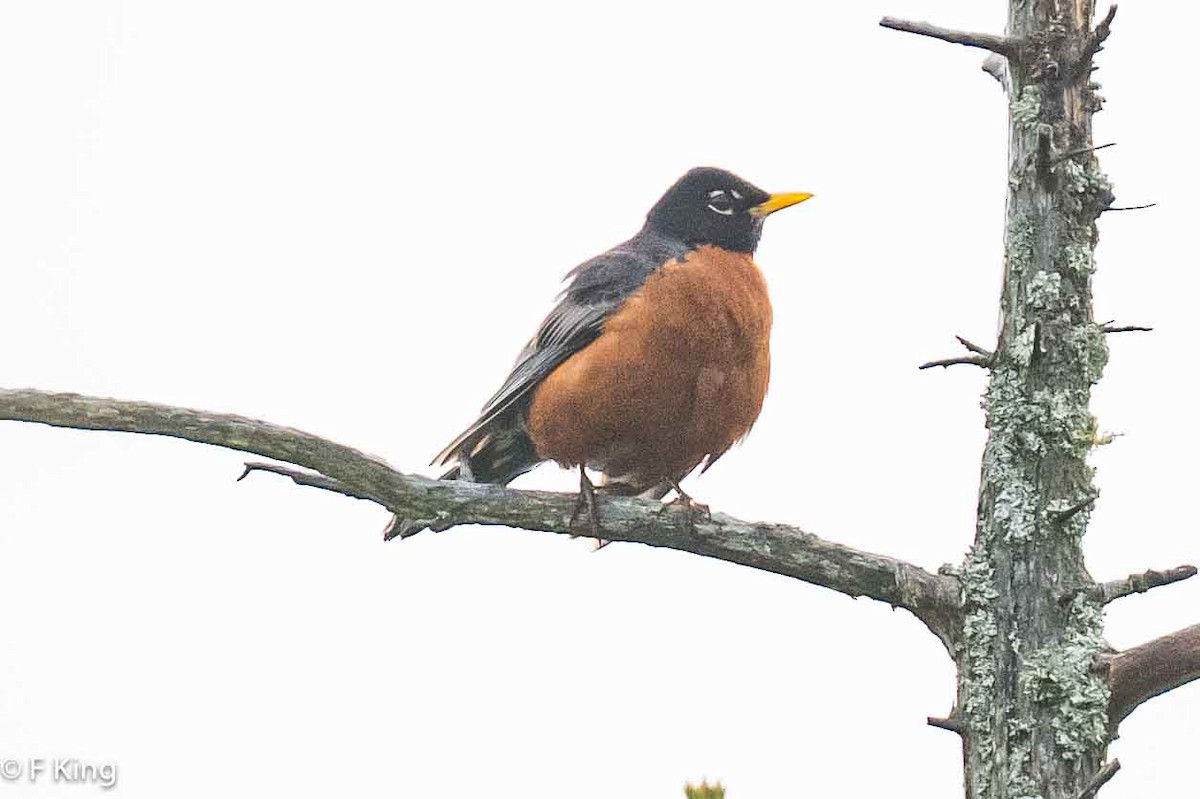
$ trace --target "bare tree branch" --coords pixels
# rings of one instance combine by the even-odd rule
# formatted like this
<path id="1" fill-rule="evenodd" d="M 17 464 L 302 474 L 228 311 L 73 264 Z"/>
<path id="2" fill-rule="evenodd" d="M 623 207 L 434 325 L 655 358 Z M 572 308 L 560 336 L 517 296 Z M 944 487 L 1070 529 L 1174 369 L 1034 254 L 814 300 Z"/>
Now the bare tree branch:
<path id="1" fill-rule="evenodd" d="M 1092 493 L 1075 503 L 1065 508 L 1057 510 L 1048 510 L 1049 518 L 1056 524 L 1061 524 L 1067 521 L 1077 514 L 1091 507 L 1099 498 L 1099 493 Z"/>
<path id="2" fill-rule="evenodd" d="M 1072 150 L 1062 153 L 1054 160 L 1054 164 L 1076 156 L 1096 152 L 1096 151 L 1115 146 L 1117 142 L 1109 142 L 1104 144 Z"/>
<path id="3" fill-rule="evenodd" d="M 994 352 L 986 349 L 956 334 L 955 339 L 965 348 L 969 351 L 982 356 L 990 360 L 994 358 Z"/>
<path id="4" fill-rule="evenodd" d="M 443 530 L 463 524 L 498 525 L 565 534 L 578 533 L 568 523 L 576 500 L 573 494 L 513 490 L 495 486 L 437 480 L 396 472 L 382 460 L 309 433 L 248 418 L 162 405 L 38 391 L 0 389 L 0 418 L 69 428 L 116 431 L 169 436 L 257 454 L 319 472 L 315 475 L 268 464 L 248 464 L 246 472 L 264 470 L 286 475 L 298 483 L 377 502 L 405 521 L 391 531 L 402 536 L 422 529 Z M 710 519 L 656 501 L 602 496 L 599 509 L 605 539 L 665 547 L 716 558 L 810 582 L 854 597 L 865 596 L 909 610 L 928 626 L 951 651 L 961 626 L 959 584 L 955 578 L 931 573 L 900 560 L 839 545 L 789 525 L 745 522 L 715 512 Z"/>
<path id="5" fill-rule="evenodd" d="M 1102 331 L 1107 334 L 1113 333 L 1134 332 L 1151 332 L 1155 329 L 1151 327 L 1131 325 L 1127 326 L 1114 326 L 1113 322 L 1111 319 L 1110 322 L 1104 323 L 1101 327 Z"/>
<path id="6" fill-rule="evenodd" d="M 1143 210 L 1156 207 L 1157 203 L 1156 201 L 1151 203 L 1132 206 L 1109 206 L 1101 209 L 1101 213 L 1110 212 Z"/>
<path id="7" fill-rule="evenodd" d="M 937 367 L 948 367 L 954 365 L 972 365 L 987 369 L 992 365 L 990 360 L 981 356 L 960 356 L 926 362 L 920 365 L 917 369 L 922 370 Z"/>
<path id="8" fill-rule="evenodd" d="M 1120 598 L 1137 593 L 1143 593 L 1152 589 L 1188 579 L 1197 574 L 1197 568 L 1192 565 L 1184 565 L 1164 571 L 1150 570 L 1139 574 L 1132 574 L 1126 578 L 1109 581 L 1099 584 L 1095 587 L 1097 597 L 1102 603 L 1106 604 Z"/>
<path id="9" fill-rule="evenodd" d="M 935 717 L 931 716 L 927 718 L 927 725 L 953 732 L 961 735 L 963 731 L 961 721 L 953 716 L 949 717 Z"/>
<path id="10" fill-rule="evenodd" d="M 1185 684 L 1200 677 L 1200 623 L 1119 653 L 1108 659 L 1109 684 L 1111 691 L 1109 718 L 1114 727 L 1145 701 Z"/>
<path id="11" fill-rule="evenodd" d="M 317 488 L 341 494 L 348 497 L 370 501 L 383 505 L 385 501 L 321 474 L 282 466 L 277 464 L 261 462 L 245 462 L 243 471 L 236 480 L 240 482 L 254 472 L 259 471 L 267 472 L 287 477 L 298 485 Z"/>
<path id="12" fill-rule="evenodd" d="M 1017 50 L 1017 43 L 1007 37 L 996 35 L 955 30 L 941 27 L 925 22 L 904 20 L 891 17 L 883 17 L 879 23 L 882 27 L 934 38 L 949 42 L 988 50 L 1006 57 L 1015 54 Z"/>
<path id="13" fill-rule="evenodd" d="M 1105 16 L 1090 34 L 1086 44 L 1083 62 L 1089 65 L 1093 56 L 1103 49 L 1103 44 L 1111 33 L 1111 26 L 1118 8 L 1114 3 L 1109 9 Z"/>
<path id="14" fill-rule="evenodd" d="M 1078 799 L 1094 799 L 1100 789 L 1120 770 L 1121 766 L 1120 761 L 1116 757 L 1105 764 L 1095 775 L 1089 783 L 1079 795 Z"/>
<path id="15" fill-rule="evenodd" d="M 18 390 L 0 389 L 0 419 L 38 423 L 69 428 L 114 431 L 167 436 L 239 450 L 313 469 L 355 488 L 372 497 L 379 497 L 394 487 L 396 472 L 382 460 L 347 446 L 295 429 L 237 415 L 213 413 L 151 403 L 135 402 L 26 389 Z"/>
<path id="16" fill-rule="evenodd" d="M 927 362 L 917 367 L 921 370 L 937 367 L 947 367 L 960 364 L 978 366 L 985 369 L 989 369 L 994 365 L 995 359 L 994 353 L 960 336 L 956 335 L 955 337 L 963 347 L 975 354 L 968 356 L 960 356 Z"/>

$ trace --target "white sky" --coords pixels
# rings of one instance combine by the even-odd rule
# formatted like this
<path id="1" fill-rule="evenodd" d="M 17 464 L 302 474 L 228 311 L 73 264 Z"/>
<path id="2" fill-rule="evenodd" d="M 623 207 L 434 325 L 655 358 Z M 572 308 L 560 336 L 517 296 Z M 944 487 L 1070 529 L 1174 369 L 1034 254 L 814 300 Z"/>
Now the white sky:
<path id="1" fill-rule="evenodd" d="M 984 30 L 1001 29 L 1005 4 L 920 0 L 766 3 L 447 4 L 12 0 L 0 6 L 0 385 L 76 391 L 248 414 L 329 436 L 415 472 L 474 416 L 551 303 L 563 272 L 633 233 L 660 192 L 691 165 L 722 165 L 771 190 L 813 190 L 817 199 L 771 218 L 759 253 L 776 305 L 773 387 L 753 435 L 690 488 L 699 499 L 736 516 L 793 522 L 831 539 L 934 567 L 960 558 L 971 538 L 981 445 L 982 370 L 916 371 L 920 361 L 956 354 L 955 332 L 989 344 L 996 324 L 1005 174 L 1005 105 L 978 52 L 876 28 L 883 13 Z M 959 740 L 923 722 L 950 709 L 953 669 L 937 642 L 910 615 L 774 576 L 684 554 L 619 544 L 592 555 L 587 542 L 517 531 L 472 528 L 382 545 L 383 510 L 262 475 L 238 484 L 239 454 L 168 440 L 0 424 L 0 758 L 67 757 L 119 765 L 117 796 L 672 798 L 687 779 L 722 778 L 731 796 L 960 796 Z M 1110 366 L 1093 404 L 1104 428 L 1127 434 L 1093 456 L 1102 493 L 1085 547 L 1097 578 L 1197 561 L 1195 424 L 1196 160 L 1191 155 L 1195 4 L 1125 3 L 1099 72 L 1110 106 L 1096 121 L 1120 204 L 1161 203 L 1155 210 L 1103 216 L 1097 318 L 1156 326 L 1155 334 L 1112 337 Z M 1105 799 L 1189 793 L 1200 726 L 1200 684 L 1137 710 L 1111 752 L 1124 762 Z M 1124 647 L 1200 620 L 1200 579 L 1111 606 L 1108 638 Z M 96 787 L 0 784 L 0 796 L 86 796 Z M 518 485 L 571 488 L 572 476 L 544 466 Z"/>

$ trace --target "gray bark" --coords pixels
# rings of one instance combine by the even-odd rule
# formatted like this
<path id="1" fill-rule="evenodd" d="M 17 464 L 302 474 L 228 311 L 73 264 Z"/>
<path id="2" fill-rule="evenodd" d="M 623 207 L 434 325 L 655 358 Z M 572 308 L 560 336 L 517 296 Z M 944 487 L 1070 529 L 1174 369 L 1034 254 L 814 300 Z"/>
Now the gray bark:
<path id="1" fill-rule="evenodd" d="M 245 472 L 268 471 L 285 475 L 299 483 L 375 502 L 395 514 L 398 521 L 385 530 L 385 539 L 404 537 L 422 529 L 445 530 L 464 524 L 498 525 L 571 535 L 588 532 L 587 525 L 571 526 L 576 499 L 570 494 L 519 490 L 455 481 L 440 481 L 395 471 L 381 459 L 302 431 L 245 417 L 156 404 L 41 391 L 0 389 L 0 419 L 74 428 L 160 435 L 220 446 L 279 460 L 316 471 L 311 473 L 268 464 L 248 464 Z M 955 578 L 931 573 L 904 561 L 832 543 L 792 525 L 742 521 L 716 512 L 707 517 L 651 500 L 603 496 L 597 500 L 603 534 L 607 540 L 640 543 L 690 552 L 793 577 L 855 597 L 864 596 L 912 611 L 950 649 L 959 627 L 959 588 Z"/>
<path id="2" fill-rule="evenodd" d="M 1012 2 L 1007 30 L 1010 89 L 1009 186 L 1000 333 L 985 401 L 988 440 L 983 459 L 976 538 L 963 569 L 966 616 L 962 649 L 957 653 L 967 795 L 973 799 L 1025 797 L 1077 799 L 1100 770 L 1111 734 L 1108 718 L 1109 687 L 1091 665 L 1103 647 L 1101 602 L 1090 590 L 1095 583 L 1084 569 L 1082 543 L 1095 490 L 1086 457 L 1096 442 L 1095 422 L 1089 410 L 1090 388 L 1100 377 L 1107 358 L 1104 329 L 1093 320 L 1091 280 L 1097 218 L 1113 197 L 1092 149 L 1091 116 L 1100 103 L 1089 84 L 1093 51 L 1092 0 Z"/>
<path id="3" fill-rule="evenodd" d="M 1096 494 L 1086 457 L 1098 439 L 1089 407 L 1091 386 L 1099 379 L 1107 359 L 1104 327 L 1093 320 L 1091 280 L 1098 216 L 1112 201 L 1111 185 L 1100 171 L 1092 144 L 1091 116 L 1101 106 L 1090 80 L 1092 59 L 1107 34 L 1111 15 L 1093 31 L 1093 0 L 1013 0 L 1005 37 L 966 36 L 930 26 L 883 23 L 888 27 L 989 49 L 1007 59 L 1007 70 L 999 70 L 993 60 L 989 72 L 1004 75 L 1010 103 L 1009 171 L 1000 336 L 991 358 L 975 362 L 992 370 L 984 404 L 989 435 L 983 458 L 975 542 L 962 569 L 965 614 L 961 647 L 955 653 L 959 674 L 957 725 L 963 737 L 966 794 L 973 799 L 1028 797 L 1072 799 L 1095 791 L 1110 737 L 1108 681 L 1093 666 L 1102 649 L 1102 608 L 1105 597 L 1083 566 L 1082 539 Z"/>
<path id="4" fill-rule="evenodd" d="M 1109 659 L 1104 651 L 1102 607 L 1107 601 L 1195 575 L 1191 566 L 1096 584 L 1084 567 L 1082 541 L 1097 494 L 1087 456 L 1103 439 L 1089 410 L 1090 392 L 1107 362 L 1106 334 L 1144 329 L 1099 324 L 1094 320 L 1091 282 L 1098 216 L 1112 204 L 1111 186 L 1099 168 L 1092 140 L 1092 116 L 1103 103 L 1092 80 L 1093 59 L 1108 35 L 1115 8 L 1093 29 L 1094 0 L 1011 0 L 1005 37 L 971 33 L 885 18 L 886 27 L 993 51 L 983 68 L 1001 81 L 1010 102 L 1009 166 L 1000 333 L 994 353 L 962 341 L 975 355 L 930 362 L 923 367 L 974 364 L 991 370 L 984 404 L 989 435 L 983 458 L 975 540 L 961 571 L 965 605 L 961 644 L 954 654 L 959 673 L 957 706 L 949 725 L 962 735 L 966 794 L 970 799 L 1074 799 L 1093 796 L 1119 767 L 1103 761 L 1117 722 L 1148 697 L 1197 677 L 1196 634 L 1193 628 Z"/>

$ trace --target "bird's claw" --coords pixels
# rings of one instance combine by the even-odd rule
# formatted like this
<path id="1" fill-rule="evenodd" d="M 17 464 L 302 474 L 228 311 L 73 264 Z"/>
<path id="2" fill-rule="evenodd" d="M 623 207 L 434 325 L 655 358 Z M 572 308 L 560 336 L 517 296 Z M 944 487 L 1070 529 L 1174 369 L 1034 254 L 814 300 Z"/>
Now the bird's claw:
<path id="1" fill-rule="evenodd" d="M 595 487 L 587 476 L 584 467 L 580 466 L 580 491 L 573 510 L 568 522 L 568 528 L 574 529 L 581 512 L 586 506 L 588 514 L 590 536 L 597 541 L 596 551 L 611 542 L 603 539 L 599 519 L 599 513 L 596 498 Z"/>
<path id="2" fill-rule="evenodd" d="M 676 498 L 671 501 L 668 505 L 683 508 L 688 513 L 689 525 L 694 532 L 695 521 L 698 515 L 702 515 L 706 521 L 712 521 L 711 508 L 706 504 L 698 502 L 680 488 L 677 481 L 673 481 L 669 484 L 676 494 Z"/>

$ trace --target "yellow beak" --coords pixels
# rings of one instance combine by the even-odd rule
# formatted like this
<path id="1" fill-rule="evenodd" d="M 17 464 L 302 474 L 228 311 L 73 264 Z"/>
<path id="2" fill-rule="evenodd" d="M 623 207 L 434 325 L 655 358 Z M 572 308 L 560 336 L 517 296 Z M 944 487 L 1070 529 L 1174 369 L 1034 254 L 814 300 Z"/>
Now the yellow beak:
<path id="1" fill-rule="evenodd" d="M 811 193 L 798 192 L 794 193 L 787 193 L 773 194 L 764 202 L 749 209 L 751 215 L 757 217 L 765 217 L 777 211 L 805 201 L 813 197 Z"/>

